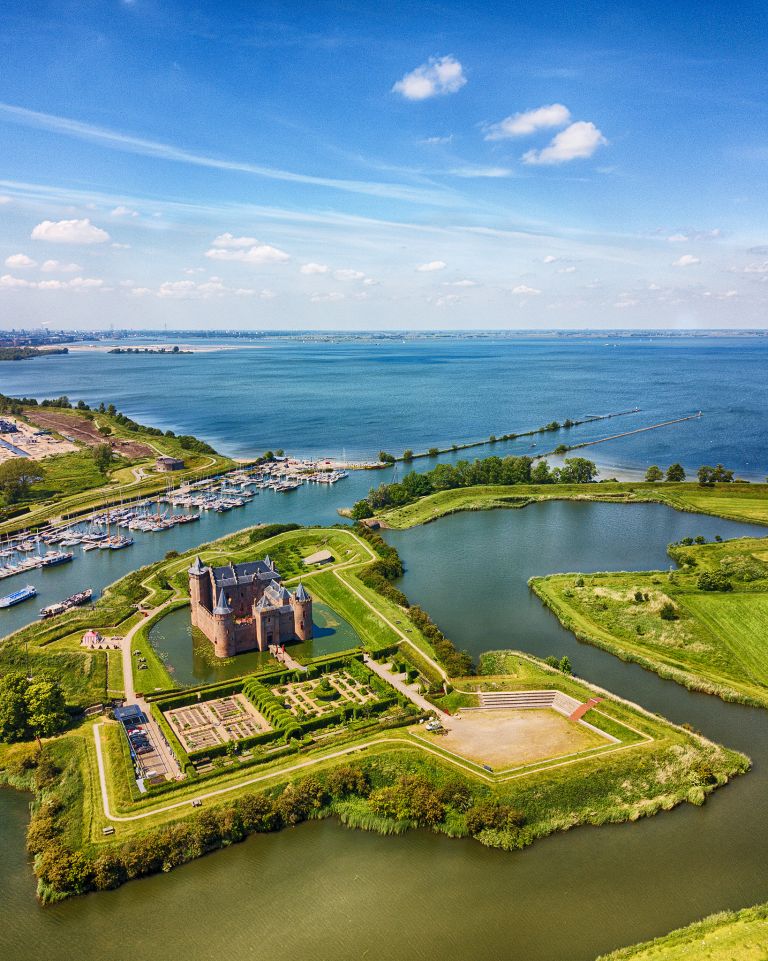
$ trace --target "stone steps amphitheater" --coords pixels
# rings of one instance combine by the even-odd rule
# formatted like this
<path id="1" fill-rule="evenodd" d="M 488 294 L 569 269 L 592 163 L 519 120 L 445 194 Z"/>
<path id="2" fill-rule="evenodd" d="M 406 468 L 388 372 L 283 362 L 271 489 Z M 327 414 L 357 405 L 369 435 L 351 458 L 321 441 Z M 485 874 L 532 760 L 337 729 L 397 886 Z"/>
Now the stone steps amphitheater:
<path id="1" fill-rule="evenodd" d="M 501 708 L 506 709 L 542 709 L 551 708 L 568 717 L 581 706 L 581 702 L 574 698 L 559 691 L 553 690 L 543 690 L 541 691 L 492 692 L 479 692 L 480 708 L 485 709 Z"/>

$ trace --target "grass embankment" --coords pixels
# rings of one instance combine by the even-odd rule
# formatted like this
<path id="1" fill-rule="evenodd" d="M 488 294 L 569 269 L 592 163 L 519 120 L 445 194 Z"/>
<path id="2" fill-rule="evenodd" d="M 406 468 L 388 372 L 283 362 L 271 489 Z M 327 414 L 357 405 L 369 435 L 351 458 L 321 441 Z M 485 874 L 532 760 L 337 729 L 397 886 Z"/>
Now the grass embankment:
<path id="1" fill-rule="evenodd" d="M 765 638 L 768 634 L 768 542 L 762 539 L 745 538 L 700 546 L 673 546 L 669 552 L 682 566 L 679 571 L 627 573 L 565 574 L 531 580 L 534 592 L 577 637 L 693 689 L 726 699 L 768 708 L 768 663 L 765 658 Z M 712 574 L 726 590 L 710 590 L 700 577 Z"/>
<path id="2" fill-rule="evenodd" d="M 404 529 L 428 523 L 446 515 L 462 511 L 523 507 L 536 502 L 550 500 L 580 500 L 625 503 L 663 503 L 682 511 L 708 514 L 742 522 L 768 525 L 768 484 L 733 483 L 704 488 L 696 483 L 662 484 L 627 482 L 600 482 L 588 484 L 574 484 L 483 486 L 452 489 L 431 494 L 405 506 L 380 512 L 377 517 L 387 528 Z"/>
<path id="3" fill-rule="evenodd" d="M 185 468 L 170 475 L 175 483 L 218 473 L 236 466 L 233 461 L 202 445 L 206 449 L 196 450 L 196 438 L 182 438 L 148 430 L 139 425 L 134 429 L 121 422 L 120 416 L 108 413 L 56 407 L 19 406 L 11 404 L 14 414 L 30 423 L 45 426 L 48 415 L 56 418 L 56 435 L 65 435 L 82 448 L 78 451 L 44 459 L 41 463 L 46 473 L 44 480 L 31 487 L 27 496 L 20 502 L 6 506 L 6 511 L 15 515 L 0 523 L 0 534 L 6 535 L 31 526 L 39 526 L 54 518 L 79 515 L 109 503 L 138 498 L 165 491 L 169 475 L 154 473 L 155 458 L 163 454 L 184 460 Z M 97 468 L 91 453 L 94 444 L 111 443 L 114 449 L 114 462 L 105 474 Z M 137 480 L 133 470 L 139 470 L 147 475 Z"/>
<path id="4" fill-rule="evenodd" d="M 763 961 L 768 955 L 768 903 L 734 912 L 722 912 L 649 942 L 618 950 L 601 957 L 596 961 L 704 961 Z"/>

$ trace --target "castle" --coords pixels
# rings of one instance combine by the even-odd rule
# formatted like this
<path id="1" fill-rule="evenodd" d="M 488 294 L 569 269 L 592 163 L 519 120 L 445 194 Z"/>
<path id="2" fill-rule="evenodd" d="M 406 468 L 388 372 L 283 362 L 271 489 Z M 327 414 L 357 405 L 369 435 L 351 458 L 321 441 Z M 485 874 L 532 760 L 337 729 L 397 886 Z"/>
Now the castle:
<path id="1" fill-rule="evenodd" d="M 203 566 L 198 556 L 188 570 L 192 624 L 201 630 L 213 644 L 216 656 L 227 657 L 252 650 L 267 651 L 270 646 L 311 639 L 313 635 L 312 599 L 301 583 L 293 594 L 281 584 L 281 576 L 267 555 L 263 560 L 216 567 Z"/>

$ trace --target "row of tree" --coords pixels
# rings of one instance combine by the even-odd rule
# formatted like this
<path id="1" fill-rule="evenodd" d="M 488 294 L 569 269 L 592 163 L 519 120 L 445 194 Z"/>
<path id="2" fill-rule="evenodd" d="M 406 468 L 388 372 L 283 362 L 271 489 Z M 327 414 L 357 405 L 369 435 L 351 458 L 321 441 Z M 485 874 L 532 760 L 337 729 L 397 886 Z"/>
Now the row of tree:
<path id="1" fill-rule="evenodd" d="M 702 486 L 712 486 L 716 483 L 732 483 L 734 478 L 732 470 L 726 469 L 721 463 L 713 467 L 706 465 L 699 467 L 697 474 L 698 483 Z M 646 470 L 645 480 L 652 483 L 660 481 L 673 482 L 683 482 L 686 478 L 686 472 L 678 462 L 669 466 L 665 474 L 658 465 L 652 465 Z"/>
<path id="2" fill-rule="evenodd" d="M 424 473 L 409 473 L 399 482 L 382 484 L 353 506 L 352 515 L 356 520 L 369 517 L 378 511 L 391 507 L 401 506 L 438 491 L 459 488 L 488 485 L 551 484 L 582 484 L 594 481 L 598 472 L 595 463 L 582 457 L 567 458 L 562 467 L 551 468 L 545 460 L 536 461 L 526 456 L 508 456 L 503 458 L 492 456 L 472 461 L 460 460 L 455 465 L 439 464 L 433 469 Z"/>

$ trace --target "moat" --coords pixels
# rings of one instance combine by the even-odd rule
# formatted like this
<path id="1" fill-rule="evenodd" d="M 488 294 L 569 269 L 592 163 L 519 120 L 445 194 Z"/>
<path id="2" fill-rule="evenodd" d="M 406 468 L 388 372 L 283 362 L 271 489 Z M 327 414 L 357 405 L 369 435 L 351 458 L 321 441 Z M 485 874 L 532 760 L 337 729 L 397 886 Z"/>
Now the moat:
<path id="1" fill-rule="evenodd" d="M 389 535 L 408 567 L 401 585 L 414 602 L 424 603 L 456 644 L 475 653 L 497 647 L 518 647 L 540 655 L 567 653 L 579 674 L 676 721 L 688 721 L 714 739 L 752 755 L 756 769 L 714 795 L 702 809 L 686 806 L 636 824 L 580 830 L 551 837 L 516 855 L 490 850 L 468 841 L 449 841 L 422 831 L 390 838 L 349 831 L 332 822 L 313 823 L 272 836 L 258 837 L 163 876 L 129 884 L 117 892 L 87 897 L 42 910 L 35 902 L 33 878 L 22 849 L 28 798 L 8 791 L 0 793 L 5 857 L 0 868 L 13 928 L 0 937 L 5 955 L 19 960 L 77 956 L 87 961 L 112 955 L 116 931 L 138 930 L 130 951 L 140 961 L 155 957 L 154 940 L 137 935 L 139 930 L 160 932 L 173 955 L 207 960 L 212 943 L 226 944 L 230 958 L 341 958 L 565 958 L 590 961 L 602 950 L 657 934 L 718 909 L 754 903 L 768 897 L 762 801 L 766 788 L 761 745 L 768 743 L 766 714 L 695 694 L 574 640 L 527 590 L 527 577 L 551 571 L 667 567 L 666 543 L 684 536 L 764 535 L 766 530 L 673 511 L 662 506 L 550 503 L 515 511 L 457 515 L 423 528 Z M 241 893 L 260 876 L 269 876 L 275 896 L 270 910 L 243 913 Z M 466 605 L 467 577 L 482 605 Z M 286 905 L 302 905 L 286 924 Z"/>

